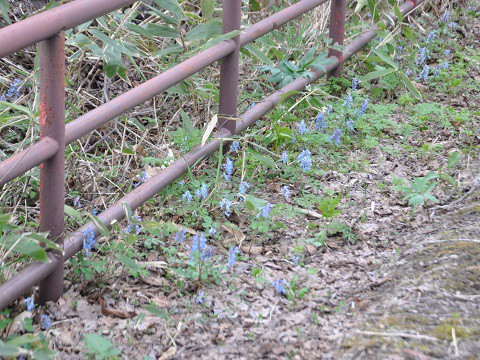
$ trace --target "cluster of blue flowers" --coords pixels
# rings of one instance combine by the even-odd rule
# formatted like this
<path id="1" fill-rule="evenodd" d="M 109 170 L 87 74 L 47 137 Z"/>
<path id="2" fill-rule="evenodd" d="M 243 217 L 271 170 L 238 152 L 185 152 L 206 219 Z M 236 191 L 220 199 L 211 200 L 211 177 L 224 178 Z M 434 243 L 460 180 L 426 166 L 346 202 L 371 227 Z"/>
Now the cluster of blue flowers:
<path id="1" fill-rule="evenodd" d="M 14 79 L 10 85 L 8 89 L 6 94 L 4 94 L 0 95 L 0 101 L 13 101 L 17 100 L 20 95 L 20 88 L 21 80 L 19 79 Z"/>
<path id="2" fill-rule="evenodd" d="M 141 229 L 141 224 L 139 223 L 143 220 L 142 219 L 141 217 L 137 215 L 138 216 L 134 216 L 135 223 L 134 224 L 130 223 L 126 228 L 124 233 L 129 234 L 133 231 L 131 230 L 135 230 L 135 234 L 137 235 L 139 234 Z"/>
<path id="3" fill-rule="evenodd" d="M 206 199 L 208 196 L 209 191 L 208 186 L 206 183 L 202 182 L 200 189 L 198 189 L 195 191 L 195 195 L 200 199 Z"/>
<path id="4" fill-rule="evenodd" d="M 199 254 L 201 260 L 205 261 L 212 256 L 212 251 L 211 247 L 207 246 L 206 243 L 207 241 L 205 237 L 202 233 L 197 232 L 193 239 L 190 251 L 190 261 L 194 261 L 195 257 L 195 254 Z"/>
<path id="5" fill-rule="evenodd" d="M 306 125 L 304 120 L 302 120 L 300 124 L 298 129 L 298 133 L 301 135 L 303 135 L 309 132 L 309 131 Z"/>
<path id="6" fill-rule="evenodd" d="M 41 320 L 40 324 L 42 329 L 44 330 L 48 330 L 52 325 L 52 322 L 49 316 L 44 314 L 41 315 Z"/>
<path id="7" fill-rule="evenodd" d="M 91 229 L 87 229 L 82 233 L 83 239 L 83 247 L 84 253 L 87 258 L 90 257 L 91 252 L 95 246 L 96 245 L 95 234 L 93 230 Z"/>
<path id="8" fill-rule="evenodd" d="M 135 181 L 134 187 L 137 187 L 143 183 L 145 183 L 149 178 L 146 172 L 144 171 L 143 171 L 135 177 L 136 183 Z"/>
<path id="9" fill-rule="evenodd" d="M 271 284 L 272 288 L 273 286 L 277 292 L 283 295 L 287 295 L 285 294 L 287 293 L 285 287 L 287 284 L 285 280 L 281 279 L 275 279 Z"/>
<path id="10" fill-rule="evenodd" d="M 248 188 L 249 190 L 250 186 L 248 182 L 244 181 L 242 181 L 239 186 L 239 193 L 243 195 L 245 195 L 247 190 Z"/>
<path id="11" fill-rule="evenodd" d="M 422 70 L 417 78 L 417 80 L 421 80 L 422 79 L 426 82 L 428 79 L 429 74 L 430 70 L 430 67 L 428 65 L 424 65 L 424 66 Z"/>
<path id="12" fill-rule="evenodd" d="M 196 303 L 198 304 L 202 304 L 204 301 L 204 292 L 202 291 L 198 291 L 198 293 L 196 299 Z"/>
<path id="13" fill-rule="evenodd" d="M 233 203 L 229 200 L 227 198 L 223 198 L 219 204 L 221 209 L 225 211 L 225 216 L 228 217 L 230 216 L 232 211 L 231 208 L 231 207 Z"/>
<path id="14" fill-rule="evenodd" d="M 227 156 L 225 164 L 223 165 L 224 169 L 225 170 L 223 175 L 224 175 L 226 181 L 228 182 L 230 179 L 233 173 L 234 165 L 233 161 L 229 158 Z"/>
<path id="15" fill-rule="evenodd" d="M 316 130 L 324 130 L 326 127 L 325 119 L 325 115 L 323 112 L 319 112 L 316 117 L 315 120 L 316 125 L 315 126 Z"/>
<path id="16" fill-rule="evenodd" d="M 305 149 L 298 155 L 297 160 L 298 163 L 301 168 L 304 172 L 309 171 L 311 168 L 311 160 L 310 155 L 311 157 L 311 152 L 307 149 Z"/>
<path id="17" fill-rule="evenodd" d="M 292 255 L 292 260 L 294 267 L 297 267 L 298 263 L 298 262 L 300 259 L 300 257 L 298 256 Z"/>
<path id="18" fill-rule="evenodd" d="M 175 242 L 179 243 L 183 243 L 185 240 L 187 231 L 183 228 L 180 229 L 180 230 L 175 233 L 174 238 Z"/>
<path id="19" fill-rule="evenodd" d="M 268 218 L 269 215 L 274 206 L 270 203 L 267 202 L 263 207 L 259 207 L 260 212 L 256 215 L 256 219 L 257 218 L 263 217 L 264 219 Z"/>
<path id="20" fill-rule="evenodd" d="M 231 269 L 236 261 L 236 255 L 241 252 L 237 246 L 232 246 L 229 251 L 228 256 L 228 267 Z"/>
<path id="21" fill-rule="evenodd" d="M 24 302 L 25 302 L 27 309 L 27 310 L 31 312 L 32 311 L 35 309 L 34 298 L 33 300 L 33 295 L 30 297 L 25 298 Z"/>
<path id="22" fill-rule="evenodd" d="M 341 139 L 342 134 L 342 130 L 340 128 L 336 128 L 338 129 L 335 129 L 334 133 L 329 137 L 329 141 L 333 142 L 337 147 L 339 146 Z"/>
<path id="23" fill-rule="evenodd" d="M 231 152 L 235 152 L 239 150 L 240 146 L 240 143 L 237 141 L 233 141 L 231 145 L 230 146 L 230 150 Z"/>
<path id="24" fill-rule="evenodd" d="M 286 198 L 284 199 L 289 199 L 290 195 L 290 190 L 289 186 L 283 186 L 280 190 L 281 195 L 282 195 Z"/>
<path id="25" fill-rule="evenodd" d="M 187 203 L 190 203 L 193 197 L 189 191 L 187 189 L 186 192 L 182 195 L 182 199 L 187 201 Z"/>
<path id="26" fill-rule="evenodd" d="M 285 149 L 282 153 L 282 155 L 281 159 L 283 164 L 287 164 L 288 160 L 288 153 Z"/>

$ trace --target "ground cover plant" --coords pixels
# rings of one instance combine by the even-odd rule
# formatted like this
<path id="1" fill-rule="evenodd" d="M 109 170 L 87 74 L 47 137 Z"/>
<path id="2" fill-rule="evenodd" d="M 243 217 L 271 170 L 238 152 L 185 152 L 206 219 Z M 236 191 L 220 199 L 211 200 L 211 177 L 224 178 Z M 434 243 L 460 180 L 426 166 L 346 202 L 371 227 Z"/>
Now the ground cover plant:
<path id="1" fill-rule="evenodd" d="M 84 248 L 66 266 L 65 298 L 43 307 L 37 306 L 35 290 L 0 314 L 0 354 L 7 357 L 176 358 L 319 358 L 369 358 L 395 355 L 414 358 L 457 356 L 474 358 L 478 351 L 479 318 L 474 309 L 478 304 L 478 251 L 479 121 L 479 4 L 443 1 L 422 6 L 420 18 L 404 17 L 393 30 L 379 29 L 378 38 L 344 67 L 342 78 L 318 81 L 299 94 L 288 94 L 279 106 L 240 136 L 225 141 L 224 150 L 189 169 L 188 173 L 135 211 L 124 205 L 126 219 L 107 228 L 97 219 L 98 213 L 202 142 L 218 104 L 218 67 L 205 70 L 67 147 L 67 175 L 66 226 L 68 232 L 93 219 L 102 235 L 83 232 Z M 67 122 L 214 43 L 237 34 L 221 35 L 221 4 L 214 1 L 190 2 L 160 0 L 134 5 L 67 32 Z M 328 8 L 326 4 L 297 21 L 265 36 L 242 50 L 239 111 L 243 112 L 272 91 L 298 77 L 308 76 L 308 67 L 324 65 Z M 0 160 L 31 144 L 38 134 L 38 64 L 34 48 L 2 60 L 0 67 Z M 38 229 L 38 168 L 2 188 L 0 279 L 2 283 L 31 261 L 47 257 L 39 242 L 56 249 Z M 367 28 L 383 14 L 398 13 L 397 2 L 352 1 L 348 4 L 347 39 Z M 285 6 L 288 2 L 244 2 L 245 26 Z M 5 24 L 31 14 L 36 8 L 12 7 L 0 1 Z M 413 303 L 412 296 L 420 297 L 425 306 Z"/>

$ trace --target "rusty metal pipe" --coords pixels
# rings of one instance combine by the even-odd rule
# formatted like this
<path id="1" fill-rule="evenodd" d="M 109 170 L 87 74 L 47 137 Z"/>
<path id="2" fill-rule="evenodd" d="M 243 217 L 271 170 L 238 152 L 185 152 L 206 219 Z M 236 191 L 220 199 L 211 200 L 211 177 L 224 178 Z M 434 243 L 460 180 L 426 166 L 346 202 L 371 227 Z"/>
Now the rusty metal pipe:
<path id="1" fill-rule="evenodd" d="M 345 30 L 346 6 L 346 0 L 331 0 L 330 23 L 329 32 L 329 36 L 332 40 L 331 45 L 337 44 L 342 46 L 344 44 Z M 329 57 L 335 56 L 340 60 L 340 64 L 327 75 L 327 80 L 330 76 L 337 77 L 341 77 L 343 58 L 343 50 L 329 49 Z"/>
<path id="2" fill-rule="evenodd" d="M 64 30 L 60 32 L 51 38 L 41 42 L 39 46 L 40 70 L 40 138 L 48 137 L 53 139 L 59 144 L 59 148 L 54 156 L 41 164 L 40 169 L 40 221 L 39 232 L 49 232 L 49 238 L 63 248 L 64 213 L 65 195 L 65 37 Z M 40 283 L 39 292 L 39 304 L 43 305 L 48 301 L 55 301 L 63 295 L 63 251 L 57 251 L 52 254 L 56 259 L 56 269 Z"/>
<path id="3" fill-rule="evenodd" d="M 54 155 L 56 154 L 60 147 L 57 141 L 49 137 L 44 137 L 43 139 L 26 149 L 1 162 L 0 163 L 0 187 L 17 177 L 23 174 L 46 160 L 50 159 Z"/>
<path id="4" fill-rule="evenodd" d="M 132 4 L 137 0 L 76 0 L 66 4 L 46 11 L 8 26 L 0 29 L 0 58 L 2 58 L 46 39 L 50 38 L 62 30 L 67 30 L 93 19 L 104 15 L 128 5 Z"/>
<path id="5" fill-rule="evenodd" d="M 230 54 L 226 56 L 221 60 L 220 71 L 219 102 L 218 114 L 226 117 L 219 117 L 219 126 L 227 128 L 231 133 L 235 133 L 236 129 L 236 121 L 227 118 L 235 118 L 237 113 L 238 91 L 239 51 L 240 49 L 239 36 L 233 38 L 235 45 L 235 50 Z M 222 32 L 225 34 L 235 30 L 239 30 L 241 25 L 242 5 L 242 0 L 231 0 L 223 2 Z"/>

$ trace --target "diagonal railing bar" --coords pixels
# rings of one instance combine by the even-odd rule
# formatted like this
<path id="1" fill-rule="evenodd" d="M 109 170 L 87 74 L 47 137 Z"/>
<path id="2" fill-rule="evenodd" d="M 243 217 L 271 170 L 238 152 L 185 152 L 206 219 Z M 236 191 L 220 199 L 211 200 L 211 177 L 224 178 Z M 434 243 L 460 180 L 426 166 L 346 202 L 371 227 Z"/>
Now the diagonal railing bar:
<path id="1" fill-rule="evenodd" d="M 177 178 L 184 174 L 201 159 L 207 157 L 220 150 L 225 139 L 242 132 L 275 107 L 284 97 L 293 91 L 300 91 L 340 65 L 376 36 L 377 24 L 369 30 L 364 32 L 344 48 L 342 59 L 333 56 L 325 69 L 312 69 L 310 78 L 299 78 L 265 98 L 262 102 L 254 106 L 239 117 L 239 121 L 234 134 L 225 128 L 221 129 L 214 135 L 214 139 L 202 147 L 198 146 L 140 186 L 135 189 L 99 215 L 99 219 L 109 228 L 112 220 L 120 220 L 125 217 L 122 204 L 127 203 L 134 210 L 150 198 L 154 196 L 167 186 L 174 182 Z M 0 310 L 8 305 L 53 272 L 58 264 L 58 260 L 53 254 L 49 254 L 49 261 L 44 263 L 36 262 L 24 269 L 0 286 Z M 83 232 L 90 229 L 98 236 L 98 231 L 92 222 L 88 222 L 66 238 L 64 246 L 64 260 L 68 259 L 83 248 Z M 411 1 L 406 2 L 399 9 L 404 16 L 426 0 L 420 0 L 415 2 Z M 388 28 L 392 26 L 391 22 L 385 22 Z M 393 15 L 389 19 L 397 20 Z"/>

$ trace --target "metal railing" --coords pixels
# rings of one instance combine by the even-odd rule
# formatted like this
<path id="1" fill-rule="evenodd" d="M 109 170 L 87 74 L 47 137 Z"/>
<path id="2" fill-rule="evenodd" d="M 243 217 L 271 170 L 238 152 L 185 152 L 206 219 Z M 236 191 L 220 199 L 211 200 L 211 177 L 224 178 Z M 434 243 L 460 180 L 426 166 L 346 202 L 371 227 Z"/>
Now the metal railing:
<path id="1" fill-rule="evenodd" d="M 123 197 L 99 215 L 99 219 L 108 227 L 112 220 L 122 220 L 125 216 L 122 203 L 126 203 L 134 210 L 184 174 L 201 159 L 207 157 L 220 150 L 225 143 L 223 139 L 239 134 L 276 106 L 287 92 L 300 91 L 323 76 L 340 76 L 342 63 L 376 36 L 377 25 L 362 33 L 342 51 L 330 49 L 329 56 L 330 60 L 325 70 L 314 68 L 309 78 L 298 78 L 267 97 L 241 115 L 237 115 L 239 49 L 249 43 L 322 4 L 328 0 L 301 0 L 290 6 L 241 31 L 240 35 L 217 44 L 79 117 L 65 125 L 65 31 L 83 23 L 132 4 L 137 0 L 77 0 L 0 29 L 0 57 L 4 57 L 39 42 L 40 64 L 40 140 L 26 149 L 0 162 L 0 186 L 40 164 L 40 232 L 49 232 L 49 238 L 57 242 L 64 252 L 49 252 L 47 262 L 34 262 L 0 286 L 0 311 L 35 285 L 40 284 L 38 302 L 55 301 L 63 295 L 63 263 L 82 249 L 84 232 L 88 230 L 98 235 L 98 230 L 91 221 L 64 239 L 65 165 L 65 146 L 87 134 L 113 119 L 217 61 L 221 60 L 219 109 L 220 129 L 213 135 L 214 140 L 203 146 L 198 146 Z M 330 35 L 334 43 L 344 44 L 346 0 L 331 0 Z M 223 0 L 223 33 L 240 29 L 242 0 Z M 403 16 L 423 2 L 409 0 L 399 8 Z M 384 22 L 387 27 L 393 26 L 398 18 L 390 15 Z"/>

